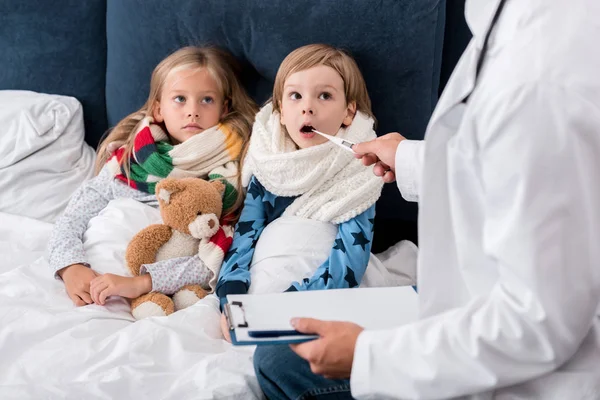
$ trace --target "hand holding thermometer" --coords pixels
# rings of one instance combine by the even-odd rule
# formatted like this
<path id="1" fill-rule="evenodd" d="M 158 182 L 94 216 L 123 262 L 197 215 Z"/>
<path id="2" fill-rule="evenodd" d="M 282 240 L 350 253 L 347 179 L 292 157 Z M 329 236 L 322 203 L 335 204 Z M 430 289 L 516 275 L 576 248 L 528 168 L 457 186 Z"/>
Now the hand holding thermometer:
<path id="1" fill-rule="evenodd" d="M 321 132 L 316 130 L 313 127 L 312 131 L 326 138 L 330 141 L 331 141 L 337 145 L 350 152 L 354 155 L 356 153 L 352 150 L 352 146 L 356 144 L 352 142 L 344 139 L 343 139 L 330 135 Z"/>
<path id="2" fill-rule="evenodd" d="M 364 165 L 368 165 L 377 164 L 374 171 L 375 175 L 382 177 L 385 183 L 389 183 L 395 181 L 395 172 L 390 167 L 390 166 L 381 161 L 375 154 L 368 155 L 376 158 L 367 162 L 362 161 Z M 311 127 L 310 130 L 322 136 L 355 155 L 356 158 L 362 158 L 365 154 L 356 153 L 352 148 L 356 143 L 343 139 L 320 132 Z M 391 133 L 384 136 L 388 137 L 390 142 L 395 141 L 394 153 L 400 141 L 406 139 L 397 133 Z M 369 143 L 368 141 L 363 143 Z"/>

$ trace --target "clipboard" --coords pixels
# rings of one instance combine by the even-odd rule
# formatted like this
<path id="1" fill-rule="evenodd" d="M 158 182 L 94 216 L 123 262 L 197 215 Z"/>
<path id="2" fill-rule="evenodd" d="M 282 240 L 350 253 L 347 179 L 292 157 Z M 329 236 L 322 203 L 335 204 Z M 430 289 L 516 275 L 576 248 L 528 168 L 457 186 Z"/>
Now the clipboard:
<path id="1" fill-rule="evenodd" d="M 333 321 L 345 321 L 357 323 L 367 329 L 389 329 L 418 320 L 418 295 L 410 285 L 401 287 L 341 289 L 246 295 L 227 295 L 223 307 L 229 328 L 233 345 L 267 345 L 299 343 L 315 339 L 319 336 L 299 333 L 290 325 L 290 320 L 295 317 L 307 317 Z"/>

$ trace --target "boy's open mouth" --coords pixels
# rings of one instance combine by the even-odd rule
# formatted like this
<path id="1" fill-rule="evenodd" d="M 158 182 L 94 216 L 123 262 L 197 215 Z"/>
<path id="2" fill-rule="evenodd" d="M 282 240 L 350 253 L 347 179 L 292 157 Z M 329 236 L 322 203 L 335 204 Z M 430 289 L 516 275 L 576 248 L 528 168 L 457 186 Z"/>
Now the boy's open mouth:
<path id="1" fill-rule="evenodd" d="M 306 133 L 312 133 L 314 128 L 310 125 L 304 125 L 300 130 L 301 132 Z"/>

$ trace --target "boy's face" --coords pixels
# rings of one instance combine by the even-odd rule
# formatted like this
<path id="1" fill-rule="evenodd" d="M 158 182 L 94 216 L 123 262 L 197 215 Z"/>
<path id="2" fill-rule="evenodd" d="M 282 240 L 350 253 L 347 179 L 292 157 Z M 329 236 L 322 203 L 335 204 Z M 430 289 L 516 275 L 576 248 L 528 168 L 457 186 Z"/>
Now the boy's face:
<path id="1" fill-rule="evenodd" d="M 350 126 L 356 111 L 356 106 L 354 102 L 347 105 L 345 94 L 344 83 L 341 77 L 332 67 L 321 65 L 293 73 L 284 81 L 283 97 L 281 104 L 281 121 L 292 139 L 300 149 L 306 148 L 324 143 L 327 139 L 313 132 L 309 131 L 310 127 L 330 135 L 336 135 L 342 125 Z"/>
<path id="2" fill-rule="evenodd" d="M 218 86 L 211 74 L 206 68 L 189 68 L 185 69 L 175 69 L 169 73 L 164 83 L 159 101 L 155 105 L 153 112 L 154 120 L 158 123 L 164 122 L 168 133 L 175 141 L 180 143 L 218 124 L 222 116 L 226 114 L 227 108 Z"/>

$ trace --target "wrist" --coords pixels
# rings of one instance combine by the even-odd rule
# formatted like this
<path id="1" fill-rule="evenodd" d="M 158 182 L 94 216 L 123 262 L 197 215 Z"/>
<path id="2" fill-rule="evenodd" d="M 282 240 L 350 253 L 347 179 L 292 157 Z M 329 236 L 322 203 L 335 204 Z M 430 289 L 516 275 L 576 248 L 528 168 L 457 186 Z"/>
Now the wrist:
<path id="1" fill-rule="evenodd" d="M 403 143 L 407 141 L 407 139 L 402 136 L 399 135 L 396 144 L 392 159 L 392 164 L 389 166 L 395 171 L 398 164 L 397 161 L 399 150 L 403 145 Z"/>
<path id="2" fill-rule="evenodd" d="M 65 273 L 69 270 L 77 269 L 78 268 L 73 268 L 71 267 L 83 266 L 82 264 L 76 263 L 77 264 L 72 264 L 65 267 L 64 267 L 56 272 L 56 273 L 60 278 L 64 280 L 63 277 Z"/>
<path id="3" fill-rule="evenodd" d="M 56 273 L 60 278 L 64 280 L 64 277 L 63 276 L 66 271 L 70 266 L 66 266 L 68 267 L 65 267 L 57 271 Z"/>
<path id="4" fill-rule="evenodd" d="M 137 286 L 141 296 L 142 295 L 148 293 L 152 291 L 152 279 L 150 274 L 144 274 L 134 278 L 136 281 Z"/>

